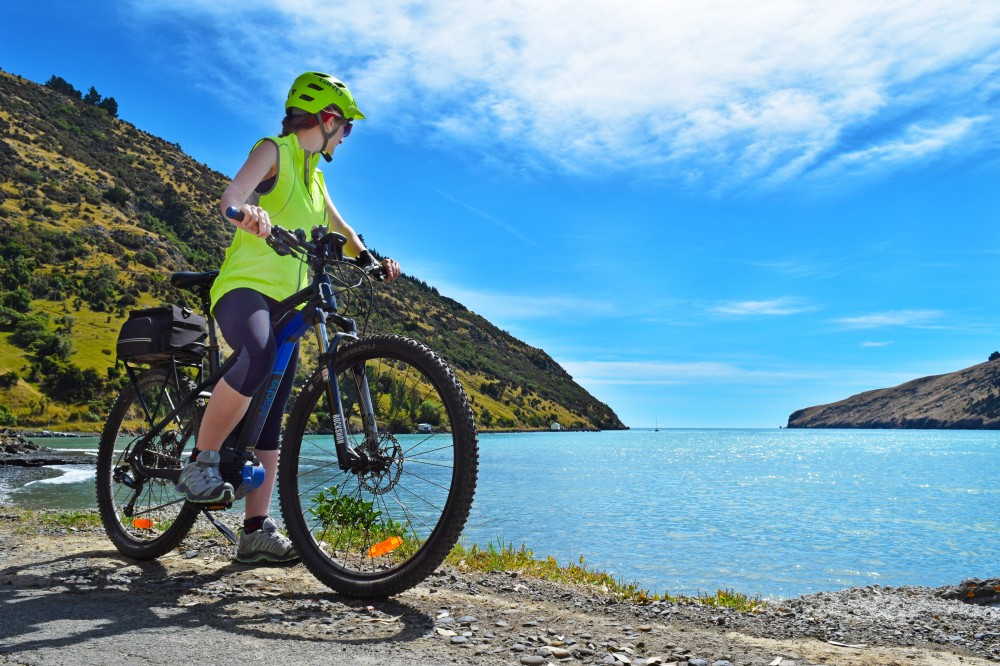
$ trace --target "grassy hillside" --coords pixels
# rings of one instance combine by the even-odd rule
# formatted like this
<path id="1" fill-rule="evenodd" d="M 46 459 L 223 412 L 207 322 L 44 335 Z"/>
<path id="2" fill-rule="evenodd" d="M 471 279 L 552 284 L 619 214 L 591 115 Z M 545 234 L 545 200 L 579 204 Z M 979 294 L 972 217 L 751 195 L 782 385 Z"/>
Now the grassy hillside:
<path id="1" fill-rule="evenodd" d="M 177 144 L 168 143 L 112 116 L 117 105 L 86 100 L 55 78 L 44 86 L 0 71 L 0 228 L 0 383 L 0 425 L 97 430 L 123 378 L 113 353 L 116 334 L 130 309 L 185 300 L 167 282 L 171 271 L 216 269 L 231 236 L 231 227 L 218 219 L 215 204 L 229 179 L 185 155 Z M 624 427 L 611 409 L 588 394 L 544 352 L 516 339 L 418 279 L 406 275 L 392 284 L 378 287 L 368 332 L 397 332 L 423 341 L 443 354 L 456 369 L 471 397 L 481 427 L 499 429 L 548 428 L 553 419 L 568 427 L 612 429 Z"/>

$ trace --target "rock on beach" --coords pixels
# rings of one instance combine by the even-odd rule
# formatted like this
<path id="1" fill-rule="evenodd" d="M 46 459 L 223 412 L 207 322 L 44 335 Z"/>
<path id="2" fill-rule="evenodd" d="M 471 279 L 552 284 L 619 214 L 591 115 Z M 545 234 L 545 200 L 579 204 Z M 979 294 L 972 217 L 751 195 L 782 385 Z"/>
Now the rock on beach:
<path id="1" fill-rule="evenodd" d="M 96 458 L 82 453 L 63 452 L 40 446 L 29 440 L 29 436 L 38 434 L 18 431 L 5 431 L 0 433 L 0 467 L 6 466 L 37 467 L 49 465 L 83 464 L 90 465 L 96 465 Z M 56 433 L 47 433 L 48 437 Z"/>
<path id="2" fill-rule="evenodd" d="M 968 602 L 969 594 L 989 583 L 958 588 L 958 598 L 944 598 L 948 588 L 856 588 L 770 602 L 751 613 L 706 606 L 691 600 L 633 603 L 600 590 L 519 576 L 519 590 L 511 590 L 510 573 L 440 569 L 412 590 L 387 600 L 354 600 L 340 597 L 320 584 L 304 566 L 261 568 L 232 565 L 235 548 L 207 525 L 197 529 L 174 550 L 154 562 L 134 562 L 117 554 L 100 528 L 39 527 L 36 521 L 14 514 L 0 519 L 0 635 L 4 640 L 3 656 L 13 663 L 102 663 L 107 654 L 127 655 L 133 661 L 158 661 L 165 646 L 157 639 L 180 631 L 188 638 L 174 659 L 190 661 L 201 658 L 189 648 L 222 640 L 233 653 L 266 651 L 275 662 L 370 666 L 388 662 L 474 666 L 565 664 L 624 666 L 811 666 L 822 664 L 869 666 L 880 664 L 989 666 L 1000 662 L 1000 605 Z M 72 641 L 74 654 L 67 653 L 66 618 L 114 618 L 113 622 L 81 628 L 91 640 Z M 131 613 L 120 613 L 125 598 Z"/>

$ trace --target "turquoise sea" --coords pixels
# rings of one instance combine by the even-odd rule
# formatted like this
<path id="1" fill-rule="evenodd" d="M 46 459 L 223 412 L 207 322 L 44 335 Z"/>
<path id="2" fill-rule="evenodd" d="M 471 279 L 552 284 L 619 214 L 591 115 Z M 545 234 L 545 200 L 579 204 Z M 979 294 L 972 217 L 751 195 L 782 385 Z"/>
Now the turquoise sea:
<path id="1" fill-rule="evenodd" d="M 1000 577 L 1000 431 L 660 429 L 589 433 L 482 434 L 479 488 L 465 536 L 467 545 L 503 542 L 529 546 L 537 556 L 552 555 L 562 563 L 580 561 L 656 592 L 691 593 L 725 588 L 766 597 L 786 597 L 859 585 L 939 585 L 956 583 L 967 577 Z M 33 470 L 0 467 L 0 502 L 39 508 L 93 507 L 93 468 L 68 467 Z M 96 450 L 97 438 L 34 440 L 47 446 Z"/>

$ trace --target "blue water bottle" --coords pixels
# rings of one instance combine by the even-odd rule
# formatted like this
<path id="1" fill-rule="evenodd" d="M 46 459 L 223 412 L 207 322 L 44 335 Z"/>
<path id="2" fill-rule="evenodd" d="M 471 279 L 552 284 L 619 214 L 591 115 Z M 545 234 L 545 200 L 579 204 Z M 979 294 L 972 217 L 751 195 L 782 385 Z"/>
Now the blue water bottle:
<path id="1" fill-rule="evenodd" d="M 244 487 L 250 490 L 256 489 L 262 485 L 266 476 L 266 471 L 261 463 L 254 464 L 250 461 L 246 461 L 241 471 Z"/>

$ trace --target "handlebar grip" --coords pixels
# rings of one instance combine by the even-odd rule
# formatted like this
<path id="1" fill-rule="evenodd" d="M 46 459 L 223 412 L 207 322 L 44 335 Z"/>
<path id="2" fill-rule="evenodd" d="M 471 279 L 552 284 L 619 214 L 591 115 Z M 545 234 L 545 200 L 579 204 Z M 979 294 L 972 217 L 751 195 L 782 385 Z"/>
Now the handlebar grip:
<path id="1" fill-rule="evenodd" d="M 368 250 L 364 250 L 354 259 L 354 263 L 365 271 L 369 276 L 384 282 L 386 276 L 386 272 L 384 266 L 374 258 Z"/>
<path id="2" fill-rule="evenodd" d="M 239 221 L 243 221 L 244 217 L 244 213 L 239 209 L 233 206 L 231 206 L 226 209 L 226 216 L 231 219 Z"/>

